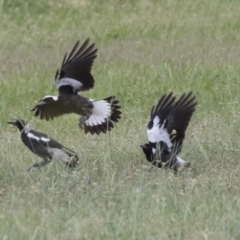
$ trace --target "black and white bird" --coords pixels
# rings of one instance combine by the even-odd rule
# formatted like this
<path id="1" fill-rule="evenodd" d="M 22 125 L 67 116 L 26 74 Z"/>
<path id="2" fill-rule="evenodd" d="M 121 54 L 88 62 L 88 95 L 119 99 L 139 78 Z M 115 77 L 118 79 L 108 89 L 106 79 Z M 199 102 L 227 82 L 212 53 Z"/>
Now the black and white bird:
<path id="1" fill-rule="evenodd" d="M 28 124 L 23 120 L 16 120 L 12 121 L 8 121 L 8 123 L 13 125 L 17 127 L 20 131 L 21 133 L 21 138 L 23 142 L 32 152 L 44 160 L 42 162 L 33 164 L 28 170 L 29 172 L 32 168 L 36 167 L 40 168 L 48 163 L 53 159 L 51 158 L 55 158 L 59 160 L 67 165 L 71 168 L 74 169 L 78 164 L 78 159 L 79 161 L 77 154 L 73 151 L 65 147 L 55 140 L 51 138 L 45 134 L 32 130 L 29 124 Z"/>
<path id="2" fill-rule="evenodd" d="M 121 117 L 121 113 L 119 104 L 119 101 L 113 96 L 100 100 L 93 100 L 79 95 L 78 92 L 88 90 L 94 87 L 95 82 L 91 72 L 92 67 L 94 60 L 97 56 L 97 49 L 94 48 L 94 43 L 89 46 L 89 38 L 79 47 L 80 43 L 78 40 L 69 55 L 66 53 L 62 62 L 61 68 L 57 70 L 55 77 L 55 84 L 58 89 L 58 96 L 46 96 L 38 102 L 32 111 L 35 111 L 35 116 L 40 116 L 40 119 L 50 120 L 65 114 L 75 113 L 82 116 L 79 121 L 79 127 L 84 129 L 85 133 L 98 134 L 102 132 L 105 133 L 113 128 L 113 122 L 118 122 Z"/>
<path id="3" fill-rule="evenodd" d="M 146 159 L 154 165 L 160 168 L 164 165 L 165 169 L 166 167 L 173 168 L 176 172 L 179 167 L 183 167 L 189 165 L 185 160 L 181 159 L 178 155 L 181 150 L 185 136 L 185 132 L 188 126 L 193 113 L 195 110 L 197 104 L 196 97 L 190 92 L 187 94 L 183 94 L 177 102 L 175 97 L 172 92 L 167 95 L 164 95 L 155 106 L 151 109 L 150 120 L 147 127 L 147 134 L 149 143 L 144 144 L 140 145 L 146 157 Z"/>

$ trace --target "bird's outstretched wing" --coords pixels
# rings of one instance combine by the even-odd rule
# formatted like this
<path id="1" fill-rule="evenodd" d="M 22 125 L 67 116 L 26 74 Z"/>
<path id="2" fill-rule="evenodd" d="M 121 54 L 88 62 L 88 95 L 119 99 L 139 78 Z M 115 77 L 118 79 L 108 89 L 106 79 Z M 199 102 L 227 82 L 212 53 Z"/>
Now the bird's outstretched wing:
<path id="1" fill-rule="evenodd" d="M 162 96 L 158 103 L 152 108 L 150 116 L 150 120 L 148 124 L 147 131 L 148 138 L 149 142 L 153 145 L 154 148 L 156 148 L 156 143 L 158 142 L 162 142 L 166 144 L 169 149 L 172 145 L 169 133 L 168 132 L 166 127 L 167 125 L 167 121 L 166 123 L 167 118 L 171 111 L 173 107 L 175 99 L 172 92 L 167 95 Z"/>
<path id="2" fill-rule="evenodd" d="M 35 112 L 34 116 L 38 116 L 41 118 L 39 119 L 44 119 L 47 121 L 56 117 L 66 114 L 72 113 L 73 111 L 72 107 L 71 106 L 68 101 L 60 100 L 62 99 L 58 97 L 60 96 L 45 96 L 44 98 L 37 103 L 31 111 L 35 111 Z"/>
<path id="3" fill-rule="evenodd" d="M 197 103 L 196 98 L 192 93 L 192 92 L 187 93 L 189 94 L 183 94 L 180 98 L 174 105 L 172 109 L 170 114 L 168 115 L 167 120 L 168 124 L 167 125 L 167 130 L 170 135 L 171 133 L 171 140 L 173 144 L 177 145 L 177 155 L 181 150 L 182 144 L 185 136 L 185 132 L 188 126 L 193 113 L 195 111 Z"/>
<path id="4" fill-rule="evenodd" d="M 72 87 L 73 91 L 75 92 L 88 90 L 94 87 L 94 79 L 91 73 L 91 70 L 94 60 L 97 56 L 97 49 L 94 48 L 94 43 L 89 46 L 89 38 L 79 47 L 80 43 L 78 40 L 69 55 L 65 54 L 62 64 L 61 68 L 57 70 L 55 77 L 55 83 L 58 89 L 61 87 L 61 89 L 64 89 L 64 86 Z"/>
<path id="5" fill-rule="evenodd" d="M 164 94 L 161 98 L 156 105 L 153 106 L 151 111 L 150 118 L 150 123 L 157 115 L 160 119 L 160 123 L 162 124 L 169 114 L 171 110 L 175 100 L 175 97 L 171 91 L 168 95 Z"/>

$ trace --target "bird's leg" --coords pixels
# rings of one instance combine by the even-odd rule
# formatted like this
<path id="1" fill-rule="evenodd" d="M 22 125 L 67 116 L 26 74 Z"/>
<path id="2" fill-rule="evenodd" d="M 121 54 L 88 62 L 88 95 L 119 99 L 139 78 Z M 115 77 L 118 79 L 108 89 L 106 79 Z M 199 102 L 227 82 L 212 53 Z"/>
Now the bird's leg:
<path id="1" fill-rule="evenodd" d="M 30 169 L 29 167 L 27 171 L 33 170 L 31 169 L 35 167 L 38 168 L 39 171 L 40 169 L 40 168 L 47 164 L 51 161 L 51 157 L 50 159 L 46 158 L 44 158 L 42 162 L 38 163 L 34 163 L 31 167 L 30 165 Z"/>
<path id="2" fill-rule="evenodd" d="M 85 121 L 86 123 L 86 119 L 87 121 L 90 116 L 90 114 L 88 114 L 85 116 L 80 117 L 79 122 L 79 127 L 82 129 L 84 129 L 85 124 L 86 125 Z"/>
<path id="3" fill-rule="evenodd" d="M 177 174 L 178 172 L 178 168 L 177 164 L 174 164 L 173 167 L 174 173 Z"/>
<path id="4" fill-rule="evenodd" d="M 178 166 L 175 155 L 171 154 L 170 155 L 169 153 L 170 157 L 166 162 L 164 166 L 165 169 L 170 168 L 174 170 L 176 173 L 178 170 Z"/>
<path id="5" fill-rule="evenodd" d="M 153 163 L 153 165 L 159 168 L 162 168 L 162 163 L 161 159 L 157 159 L 155 158 L 152 163 Z"/>
<path id="6" fill-rule="evenodd" d="M 84 116 L 82 117 L 80 117 L 79 122 L 79 127 L 82 129 L 84 129 L 86 119 L 88 119 Z"/>
<path id="7" fill-rule="evenodd" d="M 191 167 L 191 163 L 190 162 L 186 162 L 185 166 L 186 168 L 190 168 Z"/>

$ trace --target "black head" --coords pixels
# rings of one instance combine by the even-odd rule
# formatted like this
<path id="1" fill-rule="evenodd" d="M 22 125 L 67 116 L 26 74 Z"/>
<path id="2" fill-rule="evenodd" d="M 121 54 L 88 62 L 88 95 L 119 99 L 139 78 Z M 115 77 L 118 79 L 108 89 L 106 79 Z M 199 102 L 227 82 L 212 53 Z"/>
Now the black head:
<path id="1" fill-rule="evenodd" d="M 150 162 L 154 161 L 153 160 L 153 157 L 152 148 L 150 144 L 148 143 L 144 144 L 140 145 L 140 146 L 142 149 L 145 155 L 147 160 Z"/>
<path id="2" fill-rule="evenodd" d="M 25 121 L 21 119 L 16 119 L 18 120 L 9 121 L 6 123 L 11 124 L 17 127 L 18 127 L 18 128 L 21 132 L 26 125 L 27 125 L 26 121 Z"/>
<path id="3" fill-rule="evenodd" d="M 142 149 L 145 155 L 147 160 L 155 166 L 157 166 L 159 168 L 163 167 L 162 166 L 162 162 L 156 159 L 156 155 L 154 154 L 153 154 L 152 150 L 152 146 L 148 143 L 144 144 L 140 145 L 140 146 Z"/>

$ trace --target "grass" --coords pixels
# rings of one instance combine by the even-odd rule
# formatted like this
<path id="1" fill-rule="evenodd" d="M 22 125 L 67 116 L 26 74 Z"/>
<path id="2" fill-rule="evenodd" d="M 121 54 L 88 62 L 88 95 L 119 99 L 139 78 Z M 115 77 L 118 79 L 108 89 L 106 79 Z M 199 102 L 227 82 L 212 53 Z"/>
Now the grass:
<path id="1" fill-rule="evenodd" d="M 0 91 L 1 95 L 0 108 L 0 203 L 1 213 L 0 236 L 4 239 L 156 239 L 212 240 L 240 239 L 239 145 L 240 99 L 239 79 L 240 69 L 240 52 L 239 17 L 240 5 L 238 1 L 221 0 L 205 1 L 171 0 L 167 1 L 145 0 L 137 1 L 87 0 L 40 0 L 35 2 L 28 0 L 0 0 Z M 77 127 L 78 117 L 74 115 L 64 116 L 53 121 L 45 122 L 35 118 L 30 110 L 35 102 L 47 94 L 57 94 L 53 81 L 56 69 L 60 66 L 65 51 L 69 51 L 78 38 L 82 41 L 89 37 L 96 43 L 99 50 L 93 69 L 93 73 L 96 80 L 95 89 L 82 94 L 97 100 L 114 94 L 121 101 L 123 117 L 110 134 L 98 136 L 85 135 Z M 182 171 L 176 176 L 171 172 L 152 168 L 145 159 L 139 145 L 146 141 L 146 125 L 152 105 L 164 94 L 172 90 L 178 95 L 191 90 L 197 95 L 198 106 L 187 132 L 181 157 L 191 162 L 192 168 Z M 23 145 L 16 129 L 7 125 L 6 121 L 16 118 L 22 118 L 28 120 L 33 128 L 46 133 L 77 152 L 80 158 L 80 166 L 73 172 L 55 160 L 40 171 L 25 172 L 28 167 L 39 159 Z"/>

